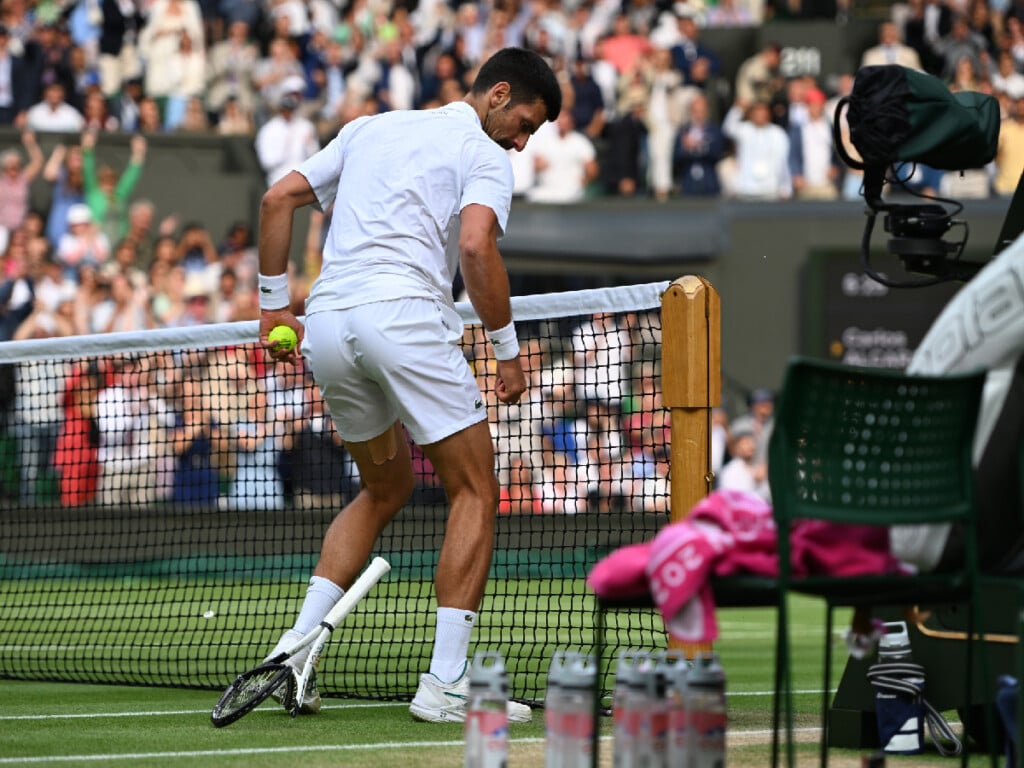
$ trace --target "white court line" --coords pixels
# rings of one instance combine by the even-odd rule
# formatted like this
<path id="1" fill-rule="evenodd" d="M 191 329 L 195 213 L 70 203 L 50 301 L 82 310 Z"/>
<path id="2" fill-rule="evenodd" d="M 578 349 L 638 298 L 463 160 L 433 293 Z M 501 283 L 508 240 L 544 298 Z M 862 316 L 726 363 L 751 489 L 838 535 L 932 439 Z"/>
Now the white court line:
<path id="1" fill-rule="evenodd" d="M 185 716 L 208 714 L 210 709 L 184 709 L 179 710 L 145 711 L 129 711 L 102 713 L 38 714 L 24 715 L 0 715 L 0 721 L 34 721 L 49 720 L 119 718 L 135 717 Z M 408 707 L 408 702 L 391 701 L 387 702 L 372 702 L 339 704 L 333 705 L 325 704 L 322 710 L 339 710 L 396 707 Z M 744 692 L 727 692 L 728 697 L 763 697 L 773 695 L 774 691 L 748 691 Z M 810 689 L 793 691 L 793 695 L 819 695 L 824 691 Z M 252 714 L 263 712 L 271 713 L 277 711 L 269 707 L 262 710 L 258 709 Z"/>
<path id="2" fill-rule="evenodd" d="M 302 752 L 353 751 L 411 748 L 448 748 L 462 745 L 462 739 L 446 741 L 391 742 L 350 745 L 313 745 L 289 747 L 276 747 L 237 749 L 91 755 L 62 755 L 16 758 L 0 758 L 0 764 L 41 764 L 67 762 L 96 762 L 126 760 L 141 760 L 206 757 L 217 757 L 282 753 L 291 754 Z M 766 729 L 731 731 L 732 736 L 759 736 L 770 735 L 773 731 Z M 510 739 L 513 744 L 544 743 L 544 737 Z M 820 732 L 819 728 L 804 727 L 792 729 L 795 734 Z M 602 742 L 612 740 L 611 734 L 600 737 Z"/>
<path id="3" fill-rule="evenodd" d="M 211 709 L 193 709 L 189 710 L 143 711 L 132 711 L 101 713 L 49 714 L 25 715 L 0 715 L 0 721 L 17 721 L 63 719 L 120 718 L 138 716 L 142 717 L 173 716 L 208 714 Z M 372 702 L 330 705 L 324 705 L 322 710 L 340 710 L 408 706 L 408 702 L 391 701 L 387 702 Z M 272 712 L 277 711 L 268 707 L 261 711 Z M 255 712 L 261 712 L 258 708 Z"/>

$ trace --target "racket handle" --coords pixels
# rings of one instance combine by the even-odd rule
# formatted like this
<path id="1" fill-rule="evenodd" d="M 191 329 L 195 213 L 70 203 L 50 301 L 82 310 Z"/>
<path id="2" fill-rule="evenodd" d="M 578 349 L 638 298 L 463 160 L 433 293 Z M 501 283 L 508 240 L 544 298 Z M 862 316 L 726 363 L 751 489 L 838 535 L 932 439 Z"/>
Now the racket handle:
<path id="1" fill-rule="evenodd" d="M 358 603 L 382 577 L 390 571 L 391 565 L 383 558 L 378 556 L 374 558 L 358 578 L 326 616 L 320 626 L 326 626 L 331 632 L 351 612 Z"/>

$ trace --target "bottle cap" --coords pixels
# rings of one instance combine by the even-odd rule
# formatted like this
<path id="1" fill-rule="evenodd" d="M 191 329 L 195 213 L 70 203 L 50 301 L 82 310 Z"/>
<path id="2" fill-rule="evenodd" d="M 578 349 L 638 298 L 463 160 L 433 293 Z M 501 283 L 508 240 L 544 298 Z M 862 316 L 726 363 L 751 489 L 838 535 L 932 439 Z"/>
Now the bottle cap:
<path id="1" fill-rule="evenodd" d="M 654 659 L 657 672 L 661 678 L 665 688 L 679 691 L 685 689 L 688 672 L 692 663 L 687 659 L 683 651 L 676 649 L 669 649 L 655 654 Z"/>
<path id="2" fill-rule="evenodd" d="M 595 661 L 592 655 L 576 654 L 562 670 L 561 684 L 563 688 L 583 688 L 588 689 L 594 686 L 597 671 Z"/>
<path id="3" fill-rule="evenodd" d="M 702 653 L 695 657 L 691 666 L 687 673 L 686 682 L 688 686 L 711 687 L 725 687 L 725 673 L 716 652 Z"/>
<path id="4" fill-rule="evenodd" d="M 508 689 L 506 670 L 500 653 L 493 651 L 478 651 L 473 657 L 470 672 L 470 688 L 479 690 L 486 689 L 493 692 L 507 695 Z"/>
<path id="5" fill-rule="evenodd" d="M 616 684 L 632 687 L 639 687 L 643 685 L 640 673 L 640 666 L 648 661 L 649 656 L 646 651 L 631 649 L 621 650 L 617 659 L 616 672 Z"/>

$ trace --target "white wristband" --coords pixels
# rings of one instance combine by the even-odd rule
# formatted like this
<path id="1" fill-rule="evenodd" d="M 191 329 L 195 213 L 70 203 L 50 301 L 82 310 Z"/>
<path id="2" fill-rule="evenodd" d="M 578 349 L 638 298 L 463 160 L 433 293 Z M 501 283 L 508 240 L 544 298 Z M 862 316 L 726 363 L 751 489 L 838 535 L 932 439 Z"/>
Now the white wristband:
<path id="1" fill-rule="evenodd" d="M 286 308 L 290 305 L 287 273 L 271 276 L 258 274 L 259 305 L 261 310 L 274 310 Z"/>
<path id="2" fill-rule="evenodd" d="M 491 331 L 487 331 L 487 335 L 491 343 L 494 350 L 495 356 L 498 360 L 508 360 L 513 359 L 519 356 L 520 351 L 514 323 L 511 322 L 502 328 Z"/>

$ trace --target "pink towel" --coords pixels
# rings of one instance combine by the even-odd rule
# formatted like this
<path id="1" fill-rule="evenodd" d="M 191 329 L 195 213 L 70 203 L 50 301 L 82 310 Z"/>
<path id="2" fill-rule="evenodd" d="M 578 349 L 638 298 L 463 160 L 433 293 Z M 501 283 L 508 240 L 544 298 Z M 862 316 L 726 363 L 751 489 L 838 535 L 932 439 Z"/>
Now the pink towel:
<path id="1" fill-rule="evenodd" d="M 696 504 L 684 521 L 664 526 L 651 542 L 622 547 L 595 564 L 586 582 L 602 598 L 617 599 L 639 597 L 649 593 L 662 616 L 670 636 L 685 642 L 710 642 L 719 636 L 709 575 L 721 576 L 742 573 L 776 577 L 778 570 L 776 530 L 770 505 L 750 493 L 718 490 Z M 791 535 L 794 575 L 824 574 L 851 575 L 897 572 L 901 566 L 889 553 L 885 530 L 808 521 L 795 524 Z"/>

